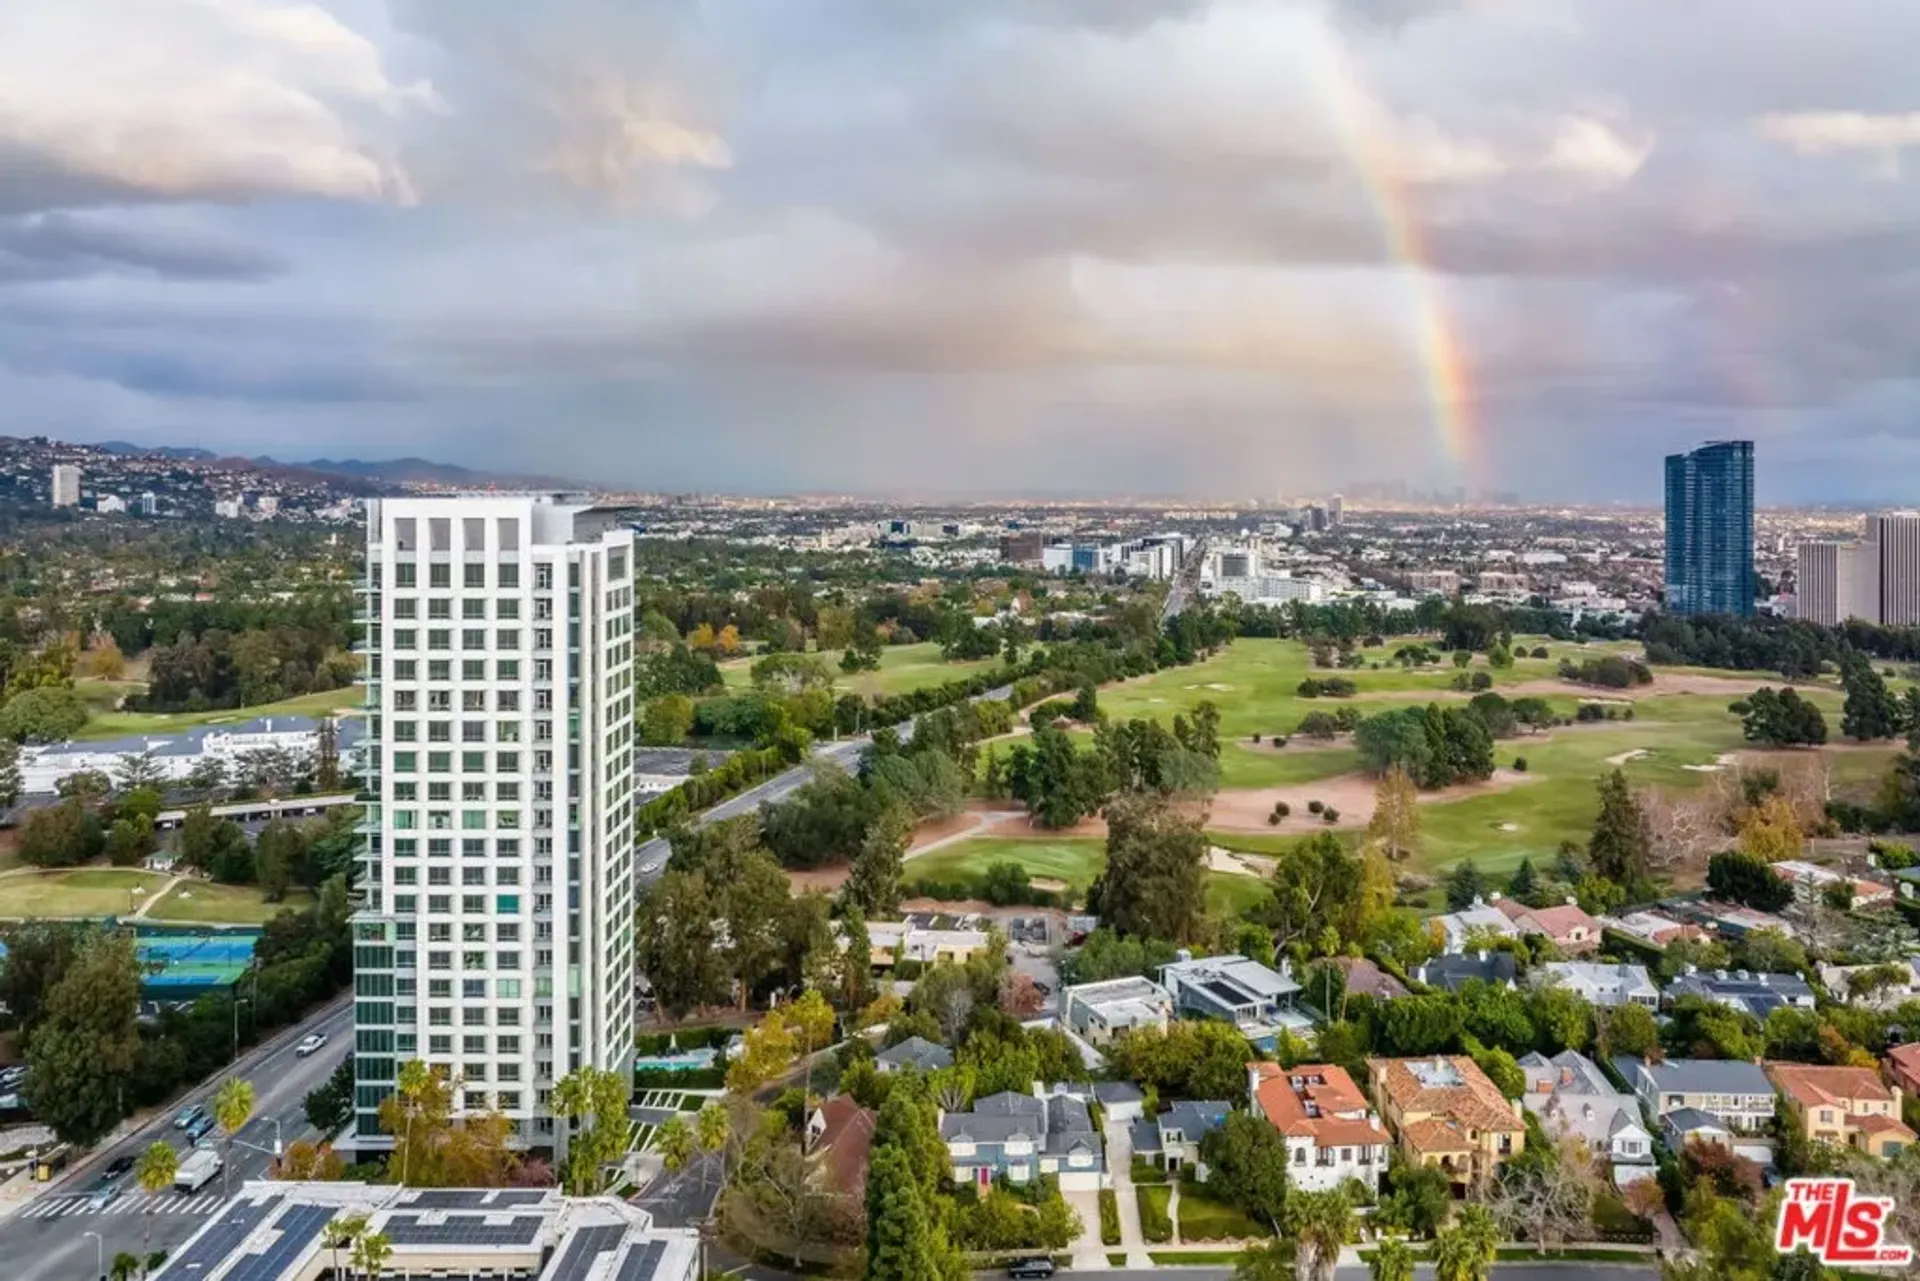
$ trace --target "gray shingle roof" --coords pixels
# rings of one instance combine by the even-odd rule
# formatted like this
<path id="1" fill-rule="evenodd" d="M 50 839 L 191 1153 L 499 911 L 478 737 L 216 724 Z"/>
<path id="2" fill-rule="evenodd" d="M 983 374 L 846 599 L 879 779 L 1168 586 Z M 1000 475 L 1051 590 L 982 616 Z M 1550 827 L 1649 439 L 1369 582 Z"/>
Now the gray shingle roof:
<path id="1" fill-rule="evenodd" d="M 952 1066 L 954 1060 L 952 1052 L 945 1047 L 918 1036 L 913 1036 L 895 1046 L 883 1051 L 877 1056 L 878 1060 L 897 1067 L 931 1071 Z"/>

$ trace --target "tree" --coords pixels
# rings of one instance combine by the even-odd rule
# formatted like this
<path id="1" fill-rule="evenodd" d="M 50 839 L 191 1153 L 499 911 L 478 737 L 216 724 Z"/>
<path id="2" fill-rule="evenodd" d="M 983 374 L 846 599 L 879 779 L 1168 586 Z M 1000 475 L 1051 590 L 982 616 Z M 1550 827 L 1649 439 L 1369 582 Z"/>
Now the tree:
<path id="1" fill-rule="evenodd" d="M 153 818 L 142 814 L 117 819 L 106 833 L 105 846 L 109 861 L 116 866 L 127 867 L 139 865 L 152 853 L 155 843 Z"/>
<path id="2" fill-rule="evenodd" d="M 1730 705 L 1730 711 L 1742 717 L 1744 735 L 1748 740 L 1776 748 L 1804 745 L 1817 746 L 1827 742 L 1827 728 L 1824 717 L 1818 705 L 1804 698 L 1793 688 L 1787 687 L 1777 691 L 1769 687 L 1762 687 L 1746 698 Z"/>
<path id="3" fill-rule="evenodd" d="M 694 725 L 694 705 L 692 699 L 682 693 L 671 693 L 648 701 L 643 706 L 639 730 L 640 740 L 643 744 L 655 746 L 677 746 L 686 740 Z"/>
<path id="4" fill-rule="evenodd" d="M 568 1123 L 565 1182 L 570 1195 L 593 1196 L 603 1191 L 605 1169 L 618 1161 L 626 1152 L 630 1126 L 628 1116 L 629 1083 L 618 1073 L 585 1065 L 574 1069 L 556 1083 L 553 1094 L 554 1111 Z"/>
<path id="5" fill-rule="evenodd" d="M 1230 1112 L 1221 1126 L 1204 1136 L 1199 1149 L 1209 1168 L 1209 1191 L 1278 1231 L 1287 1208 L 1287 1175 L 1289 1156 L 1285 1141 L 1271 1124 L 1247 1112 Z"/>
<path id="6" fill-rule="evenodd" d="M 1107 865 L 1089 892 L 1089 907 L 1120 935 L 1188 941 L 1196 937 L 1205 916 L 1207 843 L 1200 818 L 1183 815 L 1163 797 L 1136 794 L 1123 797 L 1108 808 Z"/>
<path id="7" fill-rule="evenodd" d="M 885 919 L 894 915 L 899 907 L 902 863 L 913 832 L 912 817 L 903 806 L 891 805 L 876 816 L 862 838 L 843 892 L 844 900 L 875 917 Z"/>
<path id="8" fill-rule="evenodd" d="M 1707 885 L 1714 897 L 1768 912 L 1780 912 L 1794 901 L 1793 886 L 1774 871 L 1765 859 L 1742 850 L 1718 853 L 1709 860 Z"/>
<path id="9" fill-rule="evenodd" d="M 1599 785 L 1600 805 L 1588 847 L 1588 858 L 1595 873 L 1621 886 L 1630 886 L 1645 878 L 1650 868 L 1650 829 L 1645 815 L 1631 790 L 1623 770 L 1616 767 Z"/>
<path id="10" fill-rule="evenodd" d="M 1023 802 L 1036 822 L 1048 828 L 1068 828 L 1099 809 L 1114 789 L 1104 754 L 1095 749 L 1080 751 L 1063 731 L 1050 723 L 1036 726 L 1030 744 L 1015 745 L 1008 760 L 1009 790 L 1014 798 Z"/>
<path id="11" fill-rule="evenodd" d="M 1282 950 L 1300 943 L 1324 951 L 1326 939 L 1356 939 L 1364 936 L 1369 923 L 1391 900 L 1391 876 L 1382 886 L 1378 873 L 1384 866 L 1382 855 L 1351 852 L 1337 836 L 1326 832 L 1303 840 L 1276 858 L 1269 899 L 1256 910 L 1256 918 L 1272 929 L 1274 946 Z"/>
<path id="12" fill-rule="evenodd" d="M 1900 732 L 1903 722 L 1902 709 L 1869 659 L 1856 650 L 1841 660 L 1841 675 L 1846 694 L 1841 725 L 1842 732 L 1849 737 L 1862 741 L 1891 738 Z"/>
<path id="13" fill-rule="evenodd" d="M 1639 1004 L 1625 1004 L 1596 1012 L 1598 1048 L 1603 1059 L 1624 1055 L 1644 1058 L 1659 1046 L 1659 1027 L 1652 1011 Z"/>
<path id="14" fill-rule="evenodd" d="M 145 1204 L 143 1220 L 143 1249 L 149 1244 L 151 1223 L 158 1194 L 172 1186 L 178 1170 L 179 1158 L 177 1150 L 165 1140 L 156 1140 L 142 1151 L 136 1162 L 133 1173 L 135 1182 L 150 1198 Z"/>
<path id="15" fill-rule="evenodd" d="M 273 1165 L 271 1178 L 289 1181 L 336 1181 L 344 1176 L 345 1162 L 329 1143 L 301 1139 L 287 1144 L 285 1152 Z"/>
<path id="16" fill-rule="evenodd" d="M 96 859 L 106 844 L 98 816 L 79 798 L 70 798 L 55 805 L 34 810 L 28 819 L 20 839 L 19 852 L 24 861 L 36 867 L 71 867 Z"/>
<path id="17" fill-rule="evenodd" d="M 1401 1237 L 1387 1236 L 1376 1241 L 1368 1265 L 1371 1281 L 1414 1281 L 1416 1257 L 1411 1247 Z"/>
<path id="18" fill-rule="evenodd" d="M 1295 1275 L 1296 1253 L 1290 1241 L 1276 1239 L 1264 1242 L 1242 1252 L 1231 1275 L 1231 1281 L 1294 1281 Z"/>
<path id="19" fill-rule="evenodd" d="M 1790 801 L 1775 793 L 1766 797 L 1741 815 L 1739 821 L 1742 851 L 1765 865 L 1798 858 L 1803 850 L 1803 834 L 1799 819 Z"/>
<path id="20" fill-rule="evenodd" d="M 682 1114 L 676 1112 L 657 1132 L 653 1141 L 654 1150 L 660 1154 L 666 1171 L 675 1172 L 684 1167 L 695 1151 L 695 1142 L 693 1133 Z"/>
<path id="21" fill-rule="evenodd" d="M 125 1084 L 135 1071 L 142 1047 L 135 1020 L 140 980 L 130 936 L 95 932 L 82 944 L 65 973 L 47 996 L 44 1017 L 27 1040 L 24 1094 L 37 1118 L 67 1141 L 88 1146 L 103 1137 L 126 1112 Z"/>
<path id="22" fill-rule="evenodd" d="M 13 740 L 0 738 L 0 809 L 10 808 L 17 803 L 23 788 L 19 747 Z"/>
<path id="23" fill-rule="evenodd" d="M 262 830 L 254 845 L 254 880 L 267 902 L 282 902 L 293 883 L 296 869 L 306 861 L 309 843 L 297 825 L 276 820 Z"/>
<path id="24" fill-rule="evenodd" d="M 0 943 L 5 946 L 4 963 L 0 963 L 0 1001 L 9 1011 L 23 1033 L 30 1035 L 40 1022 L 47 998 L 69 969 L 84 942 L 92 935 L 88 927 L 64 921 L 23 921 L 0 926 Z"/>
<path id="25" fill-rule="evenodd" d="M 1583 1139 L 1569 1134 L 1548 1148 L 1530 1143 L 1525 1153 L 1503 1169 L 1488 1202 L 1493 1215 L 1514 1240 L 1532 1240 L 1542 1251 L 1558 1248 L 1590 1226 L 1594 1197 L 1606 1189 L 1605 1177 L 1598 1173 Z"/>
<path id="26" fill-rule="evenodd" d="M 380 1102 L 377 1118 L 382 1131 L 395 1139 L 389 1166 L 398 1169 L 401 1183 L 421 1187 L 490 1187 L 503 1185 L 515 1164 L 507 1143 L 512 1133 L 512 1123 L 499 1113 L 470 1111 L 457 1122 L 452 1116 L 454 1083 L 443 1071 L 414 1058 L 400 1065 L 395 1092 Z"/>
<path id="27" fill-rule="evenodd" d="M 1123 1078 L 1153 1087 L 1162 1098 L 1215 1099 L 1231 1098 L 1246 1089 L 1246 1040 L 1230 1022 L 1202 1020 L 1175 1022 L 1164 1028 L 1144 1027 L 1125 1032 L 1106 1047 L 1108 1061 Z"/>
<path id="28" fill-rule="evenodd" d="M 231 1147 L 234 1136 L 252 1119 L 256 1101 L 255 1091 L 251 1081 L 230 1076 L 216 1091 L 211 1110 L 217 1125 L 223 1136 L 224 1157 L 222 1171 L 223 1193 L 227 1185 L 228 1172 L 231 1162 Z"/>
<path id="29" fill-rule="evenodd" d="M 1288 1233 L 1297 1243 L 1301 1281 L 1333 1281 L 1340 1251 L 1354 1236 L 1353 1208 L 1343 1188 L 1317 1192 L 1296 1192 L 1289 1197 L 1286 1212 Z"/>
<path id="30" fill-rule="evenodd" d="M 1420 855 L 1422 846 L 1418 798 L 1414 783 L 1404 769 L 1396 767 L 1384 773 L 1376 783 L 1375 808 L 1366 830 L 1366 841 L 1394 862 L 1403 862 Z"/>
<path id="31" fill-rule="evenodd" d="M 1446 883 L 1446 893 L 1449 910 L 1455 912 L 1465 911 L 1483 897 L 1486 886 L 1484 878 L 1478 870 L 1472 859 L 1468 858 L 1455 865 L 1448 875 Z"/>
<path id="32" fill-rule="evenodd" d="M 382 1233 L 370 1232 L 359 1236 L 352 1249 L 351 1260 L 353 1266 L 360 1271 L 366 1281 L 375 1281 L 384 1274 L 386 1264 L 393 1252 L 392 1240 Z"/>
<path id="33" fill-rule="evenodd" d="M 1470 1204 L 1461 1211 L 1455 1224 L 1438 1232 L 1432 1252 L 1436 1281 L 1488 1281 L 1499 1243 L 1499 1230 L 1492 1216 L 1483 1206 Z"/>
<path id="34" fill-rule="evenodd" d="M 716 1004 L 725 999 L 725 970 L 715 923 L 714 902 L 703 873 L 668 870 L 643 897 L 635 913 L 642 926 L 636 932 L 635 948 L 638 967 L 647 978 L 660 1007 L 679 1018 L 698 1006 Z"/>
<path id="35" fill-rule="evenodd" d="M 893 1146 L 874 1144 L 867 1181 L 867 1281 L 926 1281 L 947 1276 L 953 1267 L 927 1196 L 916 1180 L 907 1154 Z"/>
<path id="36" fill-rule="evenodd" d="M 777 1009 L 769 1012 L 757 1027 L 748 1030 L 743 1037 L 743 1051 L 726 1072 L 727 1090 L 743 1095 L 752 1093 L 767 1082 L 785 1074 L 793 1064 L 797 1041 L 783 1010 Z"/>
<path id="37" fill-rule="evenodd" d="M 86 706 L 72 688 L 60 686 L 42 686 L 14 694 L 0 709 L 0 736 L 16 743 L 51 744 L 69 740 L 86 724 L 88 717 Z"/>
<path id="38" fill-rule="evenodd" d="M 1510 876 L 1507 885 L 1507 895 L 1515 900 L 1532 905 L 1532 901 L 1539 892 L 1539 882 L 1530 859 L 1525 856 Z"/>
<path id="39" fill-rule="evenodd" d="M 322 1246 L 329 1252 L 331 1273 L 343 1275 L 340 1269 L 339 1252 L 344 1248 L 351 1254 L 352 1249 L 366 1232 L 368 1225 L 368 1216 L 358 1214 L 332 1219 L 322 1229 Z"/>

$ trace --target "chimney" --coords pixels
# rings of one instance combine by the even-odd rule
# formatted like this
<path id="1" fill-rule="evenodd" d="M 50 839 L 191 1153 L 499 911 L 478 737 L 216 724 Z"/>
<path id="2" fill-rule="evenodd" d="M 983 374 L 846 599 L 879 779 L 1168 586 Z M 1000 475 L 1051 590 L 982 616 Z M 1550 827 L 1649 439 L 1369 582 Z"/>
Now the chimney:
<path id="1" fill-rule="evenodd" d="M 1486 903 L 1482 895 L 1475 895 L 1470 907 L 1476 909 L 1485 907 Z"/>
<path id="2" fill-rule="evenodd" d="M 1565 896 L 1564 902 L 1566 906 L 1577 906 L 1578 902 L 1577 897 L 1572 895 Z"/>

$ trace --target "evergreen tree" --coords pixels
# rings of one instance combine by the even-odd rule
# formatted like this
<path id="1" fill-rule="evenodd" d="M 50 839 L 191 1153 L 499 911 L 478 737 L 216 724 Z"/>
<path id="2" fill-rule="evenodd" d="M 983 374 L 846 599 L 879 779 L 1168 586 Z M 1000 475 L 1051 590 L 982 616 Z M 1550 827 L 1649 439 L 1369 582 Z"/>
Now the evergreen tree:
<path id="1" fill-rule="evenodd" d="M 1456 912 L 1464 910 L 1472 906 L 1475 899 L 1483 896 L 1485 881 L 1470 857 L 1456 865 L 1449 874 L 1446 883 L 1446 893 L 1449 909 Z"/>
<path id="2" fill-rule="evenodd" d="M 28 1070 L 23 1091 L 36 1116 L 67 1141 L 88 1146 L 107 1134 L 123 1115 L 129 1102 L 124 1086 L 138 1064 L 141 1044 L 135 1019 L 140 978 L 130 936 L 97 932 L 84 943 L 69 968 L 47 997 L 45 1017 L 27 1041 L 26 1056 Z"/>
<path id="3" fill-rule="evenodd" d="M 1599 783 L 1600 806 L 1588 848 L 1589 863 L 1595 873 L 1624 888 L 1644 878 L 1650 865 L 1650 832 L 1646 816 L 1633 794 L 1623 771 L 1617 767 Z"/>
<path id="4" fill-rule="evenodd" d="M 1853 651 L 1842 660 L 1841 673 L 1846 694 L 1841 725 L 1842 732 L 1849 737 L 1863 741 L 1893 737 L 1902 726 L 1902 708 L 1866 656 Z"/>
<path id="5" fill-rule="evenodd" d="M 911 816 L 902 805 L 888 805 L 870 824 L 862 840 L 843 891 L 843 899 L 875 917 L 886 919 L 896 912 L 899 904 L 902 861 L 913 831 Z"/>
<path id="6" fill-rule="evenodd" d="M 1089 905 L 1121 935 L 1188 941 L 1202 928 L 1205 918 L 1207 842 L 1199 820 L 1182 815 L 1164 797 L 1136 794 L 1119 799 L 1108 809 L 1107 866 L 1089 892 Z"/>
<path id="7" fill-rule="evenodd" d="M 868 1226 L 866 1281 L 925 1281 L 945 1275 L 944 1252 L 927 1197 L 916 1180 L 907 1154 L 894 1146 L 874 1144 L 867 1179 L 866 1197 Z"/>
<path id="8" fill-rule="evenodd" d="M 1538 880 L 1530 859 L 1525 856 L 1510 876 L 1507 885 L 1507 894 L 1514 899 L 1531 904 L 1533 897 L 1539 890 Z"/>
<path id="9" fill-rule="evenodd" d="M 1903 695 L 1901 724 L 1906 734 L 1909 753 L 1920 756 L 1920 686 L 1908 688 Z"/>
<path id="10" fill-rule="evenodd" d="M 340 785 L 340 767 L 338 725 L 333 716 L 322 717 L 317 730 L 314 766 L 316 789 L 322 794 L 333 793 Z"/>

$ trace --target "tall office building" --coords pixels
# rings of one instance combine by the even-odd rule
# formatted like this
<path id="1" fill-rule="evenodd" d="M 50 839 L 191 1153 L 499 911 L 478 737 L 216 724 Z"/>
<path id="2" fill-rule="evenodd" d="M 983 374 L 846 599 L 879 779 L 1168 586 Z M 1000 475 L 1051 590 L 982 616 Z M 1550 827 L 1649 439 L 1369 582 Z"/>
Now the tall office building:
<path id="1" fill-rule="evenodd" d="M 1666 541 L 1665 554 L 1666 605 L 1669 613 L 1752 615 L 1754 603 L 1754 459 L 1752 441 L 1711 442 L 1689 453 L 1667 456 L 1665 484 Z"/>
<path id="2" fill-rule="evenodd" d="M 81 471 L 78 466 L 70 464 L 54 464 L 51 470 L 51 505 L 56 508 L 78 506 L 81 494 Z"/>
<path id="3" fill-rule="evenodd" d="M 1866 543 L 1877 552 L 1879 611 L 1877 621 L 1890 625 L 1920 625 L 1920 515 L 1907 513 L 1868 516 L 1865 526 Z"/>
<path id="4" fill-rule="evenodd" d="M 1881 585 L 1879 547 L 1872 542 L 1811 541 L 1798 547 L 1796 581 L 1797 617 L 1831 627 L 1852 619 L 1878 623 L 1881 612 Z"/>
<path id="5" fill-rule="evenodd" d="M 634 1036 L 633 537 L 582 507 L 530 496 L 374 500 L 369 502 L 366 593 L 369 804 L 359 911 L 355 914 L 356 1130 L 361 1147 L 381 1146 L 376 1110 L 405 1062 L 418 1058 L 458 1079 L 454 1105 L 463 1112 L 496 1107 L 514 1121 L 521 1143 L 557 1144 L 550 1104 L 553 1083 L 583 1064 L 629 1073 Z"/>
<path id="6" fill-rule="evenodd" d="M 1338 528 L 1342 525 L 1344 516 L 1344 497 L 1340 494 L 1333 494 L 1327 505 L 1328 522 L 1330 528 Z"/>

